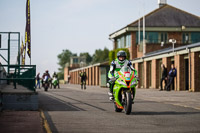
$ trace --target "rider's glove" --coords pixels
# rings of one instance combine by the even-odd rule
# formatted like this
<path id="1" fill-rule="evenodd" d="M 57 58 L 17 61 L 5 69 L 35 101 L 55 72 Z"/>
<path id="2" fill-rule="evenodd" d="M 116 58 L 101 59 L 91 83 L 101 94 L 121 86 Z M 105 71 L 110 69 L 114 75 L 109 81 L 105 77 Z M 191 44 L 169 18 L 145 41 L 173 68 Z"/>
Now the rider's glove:
<path id="1" fill-rule="evenodd" d="M 110 79 L 111 81 L 115 81 L 116 79 L 113 75 Z"/>

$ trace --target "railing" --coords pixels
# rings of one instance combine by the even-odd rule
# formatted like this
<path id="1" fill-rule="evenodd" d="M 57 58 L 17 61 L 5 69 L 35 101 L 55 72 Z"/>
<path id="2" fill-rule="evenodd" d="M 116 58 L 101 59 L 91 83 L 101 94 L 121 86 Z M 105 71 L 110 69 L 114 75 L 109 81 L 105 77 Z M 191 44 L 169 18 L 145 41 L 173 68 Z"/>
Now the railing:
<path id="1" fill-rule="evenodd" d="M 0 77 L 0 81 L 2 80 L 6 80 L 8 85 L 9 84 L 12 82 L 13 82 L 14 88 L 17 88 L 17 84 L 21 85 L 33 91 L 35 91 L 35 81 L 36 69 L 36 65 L 0 65 L 0 67 L 7 67 L 9 71 L 9 73 L 6 73 L 6 77 L 4 78 Z"/>

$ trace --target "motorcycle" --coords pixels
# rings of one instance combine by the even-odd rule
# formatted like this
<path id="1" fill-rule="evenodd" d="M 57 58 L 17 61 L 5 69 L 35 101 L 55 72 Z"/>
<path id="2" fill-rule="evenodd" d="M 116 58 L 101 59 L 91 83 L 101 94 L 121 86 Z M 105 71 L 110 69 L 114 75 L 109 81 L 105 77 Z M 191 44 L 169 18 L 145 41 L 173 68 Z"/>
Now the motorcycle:
<path id="1" fill-rule="evenodd" d="M 131 113 L 132 109 L 132 105 L 134 102 L 135 95 L 136 91 L 136 87 L 138 82 L 137 79 L 137 70 L 133 71 L 127 66 L 128 67 L 124 67 L 126 66 L 122 67 L 120 71 L 114 73 L 114 77 L 116 78 L 110 80 L 109 82 L 109 86 L 113 83 L 111 82 L 115 82 L 114 86 L 113 87 L 114 105 L 115 111 L 118 112 L 122 112 L 123 109 L 127 115 Z"/>
<path id="2" fill-rule="evenodd" d="M 54 87 L 55 90 L 57 85 L 58 87 L 58 79 L 55 77 L 53 77 L 52 84 Z"/>
<path id="3" fill-rule="evenodd" d="M 49 80 L 48 76 L 45 76 L 43 80 L 43 86 L 45 91 L 48 91 L 49 85 Z"/>

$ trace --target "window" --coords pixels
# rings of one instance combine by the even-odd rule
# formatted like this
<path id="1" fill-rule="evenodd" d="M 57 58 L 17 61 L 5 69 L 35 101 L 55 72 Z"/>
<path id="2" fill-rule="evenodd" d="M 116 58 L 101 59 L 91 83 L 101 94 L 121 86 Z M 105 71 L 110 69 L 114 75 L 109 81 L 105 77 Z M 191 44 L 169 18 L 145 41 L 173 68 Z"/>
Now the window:
<path id="1" fill-rule="evenodd" d="M 149 32 L 145 33 L 147 34 L 146 42 L 149 43 L 158 43 L 158 32 Z"/>
<path id="2" fill-rule="evenodd" d="M 168 42 L 167 39 L 168 41 L 167 34 L 168 33 L 162 32 L 160 34 L 160 41 L 158 42 L 162 42 L 167 43 Z"/>
<path id="3" fill-rule="evenodd" d="M 195 43 L 200 42 L 200 32 L 195 32 L 191 33 L 191 43 Z"/>
<path id="4" fill-rule="evenodd" d="M 121 36 L 121 37 L 117 39 L 117 48 L 122 48 L 126 47 L 126 45 L 125 42 L 126 44 L 125 39 L 126 39 L 125 36 Z"/>
<path id="5" fill-rule="evenodd" d="M 139 33 L 138 32 L 136 32 L 136 44 L 140 44 L 143 41 L 143 32 L 142 31 L 140 32 L 140 42 L 138 42 L 139 40 L 138 40 Z M 145 36 L 146 36 L 146 35 Z M 145 37 L 146 38 L 146 37 Z"/>
<path id="6" fill-rule="evenodd" d="M 124 48 L 125 46 L 125 37 L 123 35 L 121 38 L 121 48 Z"/>
<path id="7" fill-rule="evenodd" d="M 73 58 L 73 64 L 77 64 L 78 62 L 78 58 Z"/>
<path id="8" fill-rule="evenodd" d="M 159 33 L 157 32 L 145 32 L 145 35 L 146 43 L 158 43 L 159 41 L 158 36 L 159 38 Z M 143 41 L 143 33 L 141 30 L 140 35 L 140 42 L 138 42 L 138 36 L 139 36 L 137 31 L 136 34 L 136 43 L 139 44 Z"/>
<path id="9" fill-rule="evenodd" d="M 125 47 L 128 48 L 126 47 L 131 47 L 131 34 L 127 34 L 129 35 L 126 35 L 126 43 Z"/>
<path id="10" fill-rule="evenodd" d="M 117 40 L 117 48 L 126 48 L 131 47 L 131 34 L 127 34 L 127 35 L 119 37 Z"/>
<path id="11" fill-rule="evenodd" d="M 117 39 L 117 48 L 121 48 L 121 43 L 120 39 L 121 38 Z"/>
<path id="12" fill-rule="evenodd" d="M 182 36 L 182 43 L 185 44 L 189 43 L 190 34 L 188 33 L 183 33 Z"/>

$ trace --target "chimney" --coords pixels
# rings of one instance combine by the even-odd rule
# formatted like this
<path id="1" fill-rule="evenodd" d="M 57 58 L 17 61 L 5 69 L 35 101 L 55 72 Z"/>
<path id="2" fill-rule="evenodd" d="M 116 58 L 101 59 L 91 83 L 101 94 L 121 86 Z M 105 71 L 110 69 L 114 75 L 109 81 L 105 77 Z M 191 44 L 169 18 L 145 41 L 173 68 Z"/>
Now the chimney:
<path id="1" fill-rule="evenodd" d="M 158 0 L 159 8 L 167 4 L 167 0 Z"/>

